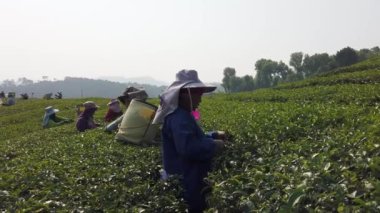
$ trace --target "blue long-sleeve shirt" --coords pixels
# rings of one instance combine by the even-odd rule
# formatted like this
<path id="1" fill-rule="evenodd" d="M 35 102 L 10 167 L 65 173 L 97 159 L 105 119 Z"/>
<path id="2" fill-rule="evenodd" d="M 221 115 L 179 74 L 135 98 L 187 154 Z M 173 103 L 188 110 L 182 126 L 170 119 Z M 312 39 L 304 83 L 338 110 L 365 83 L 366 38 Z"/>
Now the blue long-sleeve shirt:
<path id="1" fill-rule="evenodd" d="M 191 113 L 179 107 L 174 112 L 168 115 L 165 119 L 162 130 L 163 147 L 163 161 L 165 171 L 170 175 L 174 174 L 179 175 L 183 178 L 184 191 L 184 197 L 191 209 L 204 209 L 204 198 L 201 194 L 202 189 L 205 185 L 203 180 L 207 175 L 211 168 L 211 161 L 215 152 L 215 144 L 212 138 L 206 136 L 196 122 Z"/>

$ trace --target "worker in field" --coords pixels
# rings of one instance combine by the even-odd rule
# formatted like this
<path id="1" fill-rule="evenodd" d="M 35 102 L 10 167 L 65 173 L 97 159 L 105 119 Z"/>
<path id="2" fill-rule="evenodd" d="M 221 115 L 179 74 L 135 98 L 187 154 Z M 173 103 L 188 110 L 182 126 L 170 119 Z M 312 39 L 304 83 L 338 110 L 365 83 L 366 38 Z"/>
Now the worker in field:
<path id="1" fill-rule="evenodd" d="M 88 101 L 84 103 L 83 104 L 84 110 L 79 115 L 76 125 L 77 130 L 81 132 L 85 131 L 89 129 L 93 129 L 101 125 L 97 123 L 96 123 L 94 119 L 94 115 L 99 106 L 95 104 L 96 103 L 92 101 Z"/>
<path id="2" fill-rule="evenodd" d="M 7 96 L 7 98 L 4 102 L 4 94 L 1 94 L 3 98 L 1 98 L 2 105 L 6 106 L 10 106 L 15 105 L 16 101 L 16 96 L 15 92 L 9 92 Z"/>
<path id="3" fill-rule="evenodd" d="M 55 109 L 51 106 L 49 106 L 45 108 L 45 113 L 43 119 L 42 126 L 43 128 L 47 128 L 61 125 L 67 123 L 72 122 L 72 120 L 71 119 L 55 115 L 55 114 L 60 111 L 57 109 Z"/>
<path id="4" fill-rule="evenodd" d="M 5 95 L 4 91 L 1 91 L 0 94 L 0 104 L 1 106 L 4 102 L 5 104 Z"/>
<path id="5" fill-rule="evenodd" d="M 201 212 L 206 208 L 205 195 L 207 185 L 204 180 L 207 176 L 211 168 L 211 162 L 213 158 L 219 151 L 223 149 L 225 142 L 225 136 L 223 132 L 215 132 L 209 135 L 205 134 L 199 126 L 192 113 L 200 105 L 202 94 L 214 91 L 217 87 L 206 85 L 200 81 L 195 70 L 182 70 L 176 74 L 176 79 L 160 96 L 161 102 L 154 119 L 152 123 L 163 123 L 162 130 L 162 145 L 164 170 L 161 177 L 164 179 L 173 175 L 179 175 L 181 180 L 184 191 L 183 197 L 187 204 L 189 212 Z"/>
<path id="6" fill-rule="evenodd" d="M 127 110 L 129 105 L 133 99 L 134 99 L 145 102 L 148 97 L 148 96 L 145 90 L 143 89 L 138 89 L 134 87 L 127 87 L 125 91 L 124 90 L 123 95 L 119 96 L 118 99 L 126 108 L 126 112 Z M 105 131 L 110 132 L 114 131 L 118 129 L 119 124 L 121 124 L 123 117 L 123 115 L 120 115 L 120 116 L 110 123 L 105 127 Z"/>
<path id="7" fill-rule="evenodd" d="M 108 106 L 108 110 L 104 118 L 104 121 L 108 123 L 113 121 L 115 120 L 122 115 L 123 115 L 123 112 L 120 106 L 120 104 L 118 100 L 117 99 L 113 99 L 107 104 Z"/>

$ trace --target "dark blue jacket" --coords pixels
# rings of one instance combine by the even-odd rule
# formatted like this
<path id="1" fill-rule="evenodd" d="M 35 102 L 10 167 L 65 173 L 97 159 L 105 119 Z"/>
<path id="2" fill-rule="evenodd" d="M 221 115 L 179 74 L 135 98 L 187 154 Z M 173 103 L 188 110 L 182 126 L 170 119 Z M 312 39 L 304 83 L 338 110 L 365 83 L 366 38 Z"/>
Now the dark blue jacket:
<path id="1" fill-rule="evenodd" d="M 163 161 L 165 171 L 170 175 L 179 175 L 182 177 L 184 192 L 184 200 L 188 203 L 190 211 L 202 211 L 205 207 L 205 200 L 204 196 L 201 192 L 205 186 L 204 179 L 211 168 L 211 161 L 215 152 L 215 144 L 212 138 L 205 135 L 196 122 L 191 113 L 179 107 L 174 112 L 166 116 L 162 130 L 163 147 Z"/>

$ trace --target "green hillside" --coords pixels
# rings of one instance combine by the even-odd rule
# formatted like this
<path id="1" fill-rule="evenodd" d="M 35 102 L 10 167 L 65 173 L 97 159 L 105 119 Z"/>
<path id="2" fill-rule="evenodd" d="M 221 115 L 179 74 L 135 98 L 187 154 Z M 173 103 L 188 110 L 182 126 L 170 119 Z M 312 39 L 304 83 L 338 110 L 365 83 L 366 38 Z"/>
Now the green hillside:
<path id="1" fill-rule="evenodd" d="M 302 81 L 280 85 L 276 88 L 236 94 L 221 94 L 205 97 L 201 105 L 202 123 L 205 130 L 226 130 L 231 136 L 227 149 L 216 158 L 213 171 L 207 180 L 213 185 L 213 192 L 209 198 L 210 212 L 292 212 L 296 211 L 323 212 L 380 212 L 380 56 L 352 66 L 339 69 L 327 74 Z M 105 133 L 101 129 L 80 133 L 76 132 L 74 123 L 45 130 L 40 127 L 44 107 L 51 105 L 61 110 L 60 115 L 74 118 L 74 105 L 86 101 L 78 99 L 61 100 L 19 100 L 14 107 L 0 107 L 0 209 L 8 211 L 73 211 L 182 212 L 186 209 L 179 198 L 180 190 L 176 181 L 164 182 L 158 178 L 161 167 L 160 147 L 139 147 L 114 141 L 114 135 Z M 96 118 L 100 121 L 106 110 L 107 99 L 93 99 L 101 106 Z"/>

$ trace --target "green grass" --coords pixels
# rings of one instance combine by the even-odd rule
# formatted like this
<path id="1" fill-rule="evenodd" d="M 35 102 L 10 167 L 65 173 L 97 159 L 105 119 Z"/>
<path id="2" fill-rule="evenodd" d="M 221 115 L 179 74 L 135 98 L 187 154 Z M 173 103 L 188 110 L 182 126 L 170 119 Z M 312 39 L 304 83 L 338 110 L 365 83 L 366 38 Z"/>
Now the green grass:
<path id="1" fill-rule="evenodd" d="M 213 170 L 208 179 L 214 190 L 209 197 L 210 211 L 229 212 L 295 212 L 299 211 L 316 212 L 380 212 L 380 134 L 379 57 L 329 74 L 304 81 L 281 85 L 277 88 L 236 94 L 222 94 L 205 97 L 201 105 L 202 125 L 205 130 L 217 129 L 226 131 L 231 135 L 229 143 L 223 153 L 216 157 Z M 74 106 L 88 99 L 67 99 L 62 100 L 19 100 L 14 107 L 0 107 L 0 209 L 11 212 L 16 211 L 34 212 L 39 211 L 78 211 L 91 212 L 95 211 L 160 212 L 183 212 L 185 207 L 179 198 L 180 190 L 176 181 L 164 182 L 159 180 L 159 171 L 162 167 L 160 147 L 139 147 L 114 141 L 114 134 L 106 134 L 102 128 L 82 133 L 76 132 L 74 123 L 48 129 L 40 128 L 45 106 L 51 105 L 61 110 L 58 114 L 74 119 Z M 105 114 L 107 99 L 90 98 L 101 106 L 95 118 L 100 122 Z"/>

